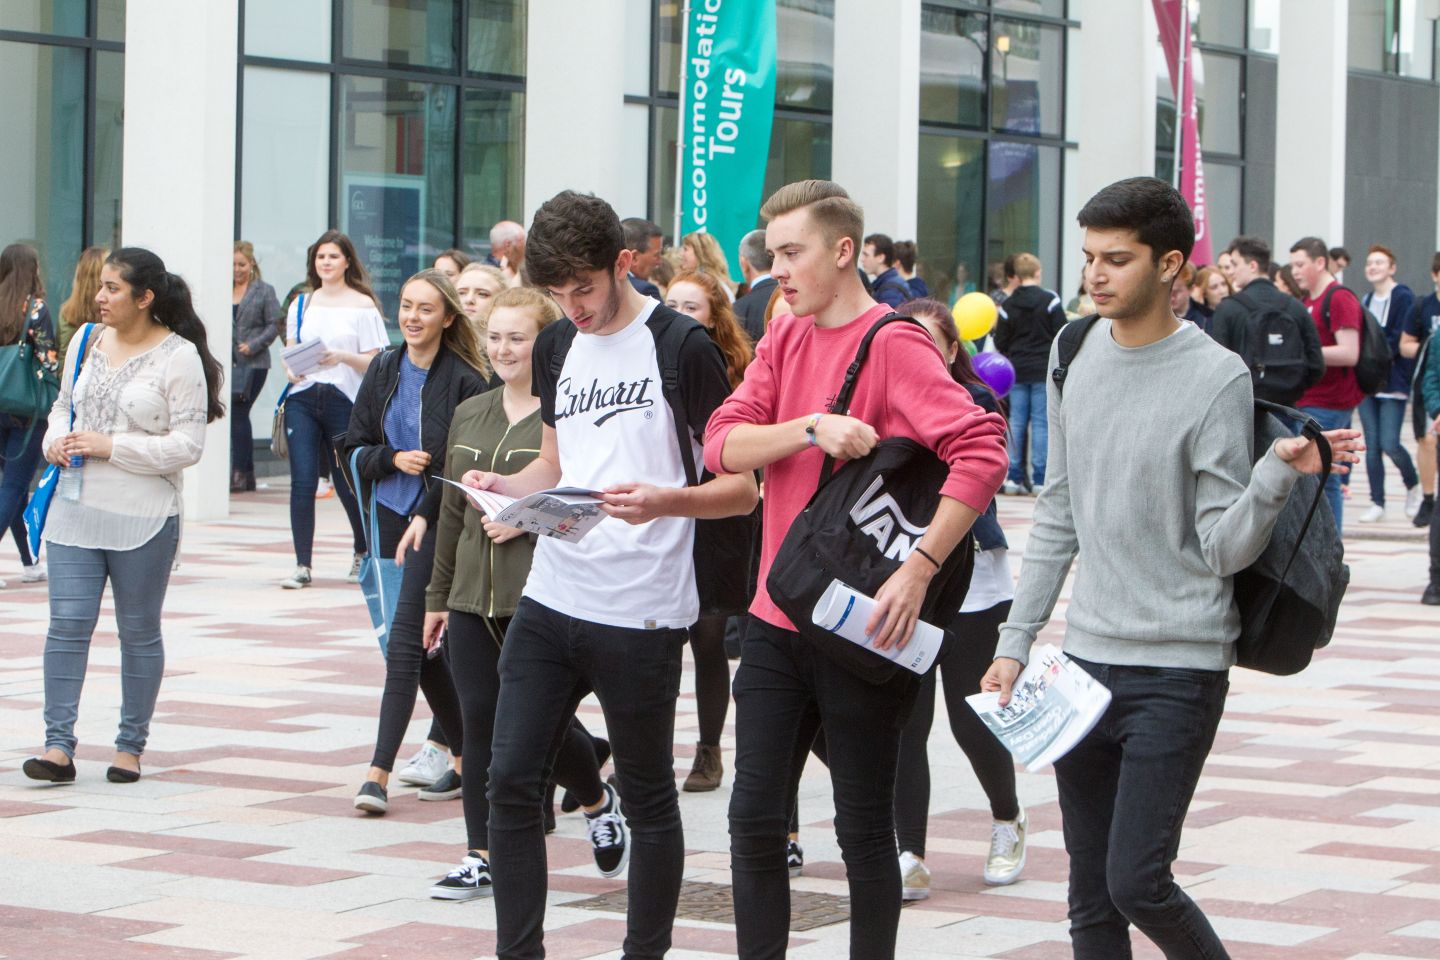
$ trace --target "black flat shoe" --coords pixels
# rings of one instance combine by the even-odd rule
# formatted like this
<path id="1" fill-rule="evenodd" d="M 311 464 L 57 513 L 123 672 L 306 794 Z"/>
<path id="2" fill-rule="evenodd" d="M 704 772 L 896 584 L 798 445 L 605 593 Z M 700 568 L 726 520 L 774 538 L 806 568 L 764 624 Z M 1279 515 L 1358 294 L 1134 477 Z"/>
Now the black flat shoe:
<path id="1" fill-rule="evenodd" d="M 57 783 L 73 783 L 76 778 L 76 769 L 72 760 L 62 765 L 37 757 L 32 757 L 24 762 L 22 769 L 25 775 L 33 780 Z"/>
<path id="2" fill-rule="evenodd" d="M 106 777 L 109 782 L 116 783 L 132 783 L 136 782 L 141 778 L 141 774 L 138 770 L 134 771 L 125 768 L 112 765 L 107 768 Z"/>

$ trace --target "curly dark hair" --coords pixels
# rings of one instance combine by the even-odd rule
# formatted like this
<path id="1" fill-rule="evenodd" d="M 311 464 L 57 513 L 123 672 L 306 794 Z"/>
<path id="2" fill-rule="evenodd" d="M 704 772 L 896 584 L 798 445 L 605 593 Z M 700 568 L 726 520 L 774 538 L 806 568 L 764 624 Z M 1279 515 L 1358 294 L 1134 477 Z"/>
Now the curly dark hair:
<path id="1" fill-rule="evenodd" d="M 606 201 L 595 196 L 567 190 L 560 193 L 543 204 L 536 213 L 528 235 L 525 257 L 525 270 L 529 284 L 544 288 L 555 288 L 571 283 L 585 273 L 612 270 L 622 250 L 628 248 L 619 216 Z"/>

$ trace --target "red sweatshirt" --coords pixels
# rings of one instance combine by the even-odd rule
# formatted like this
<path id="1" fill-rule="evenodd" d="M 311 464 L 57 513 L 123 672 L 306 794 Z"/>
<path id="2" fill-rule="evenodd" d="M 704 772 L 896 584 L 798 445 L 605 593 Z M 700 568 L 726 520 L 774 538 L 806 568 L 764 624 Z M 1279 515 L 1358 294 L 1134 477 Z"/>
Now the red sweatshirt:
<path id="1" fill-rule="evenodd" d="M 929 334 L 915 324 L 895 322 L 886 326 L 875 339 L 852 396 L 850 414 L 875 428 L 881 439 L 904 436 L 926 445 L 951 467 L 941 493 L 982 512 L 993 498 L 1008 470 L 1003 419 L 978 408 L 965 388 L 954 382 Z M 864 335 L 891 308 L 880 304 L 841 328 L 818 328 L 811 317 L 778 316 L 760 341 L 743 382 L 715 412 L 708 425 L 704 446 L 705 464 L 715 474 L 726 472 L 721 455 L 729 431 L 741 424 L 771 425 L 823 412 L 837 394 Z M 813 446 L 771 464 L 765 470 L 762 549 L 758 590 L 750 612 L 769 623 L 791 631 L 795 627 L 769 598 L 765 580 L 785 534 L 816 490 L 825 454 Z"/>

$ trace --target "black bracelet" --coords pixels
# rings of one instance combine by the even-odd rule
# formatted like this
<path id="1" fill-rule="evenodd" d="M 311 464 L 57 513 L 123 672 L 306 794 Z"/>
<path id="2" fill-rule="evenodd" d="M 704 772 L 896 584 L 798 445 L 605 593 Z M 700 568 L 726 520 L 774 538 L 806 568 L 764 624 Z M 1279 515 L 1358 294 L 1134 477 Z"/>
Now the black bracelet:
<path id="1" fill-rule="evenodd" d="M 938 561 L 930 554 L 922 548 L 917 545 L 914 550 L 934 565 L 938 570 L 942 569 L 942 564 Z"/>

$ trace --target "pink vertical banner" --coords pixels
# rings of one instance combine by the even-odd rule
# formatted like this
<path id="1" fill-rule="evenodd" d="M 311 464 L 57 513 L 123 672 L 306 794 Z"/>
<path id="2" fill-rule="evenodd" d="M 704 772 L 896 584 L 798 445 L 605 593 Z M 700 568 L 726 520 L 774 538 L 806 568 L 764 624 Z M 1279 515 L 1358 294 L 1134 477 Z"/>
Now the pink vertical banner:
<path id="1" fill-rule="evenodd" d="M 1179 189 L 1190 207 L 1195 220 L 1196 236 L 1192 259 L 1197 264 L 1212 263 L 1212 245 L 1209 233 L 1201 146 L 1199 138 L 1192 68 L 1194 55 L 1188 5 L 1188 0 L 1152 0 L 1162 46 L 1166 57 L 1173 88 L 1177 88 L 1177 120 L 1180 130 L 1180 140 L 1175 155 L 1180 174 Z"/>

